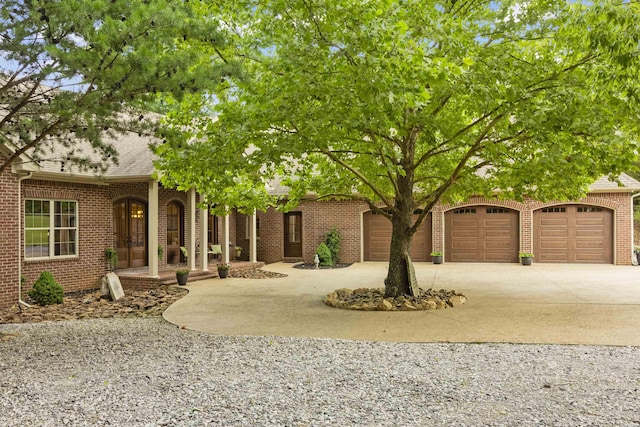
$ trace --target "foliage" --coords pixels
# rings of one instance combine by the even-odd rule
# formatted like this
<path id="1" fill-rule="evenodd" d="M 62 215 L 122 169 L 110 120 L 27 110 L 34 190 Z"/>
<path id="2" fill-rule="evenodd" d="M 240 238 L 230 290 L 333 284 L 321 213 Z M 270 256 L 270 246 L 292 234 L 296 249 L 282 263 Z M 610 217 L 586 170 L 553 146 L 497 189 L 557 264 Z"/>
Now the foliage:
<path id="1" fill-rule="evenodd" d="M 519 257 L 522 258 L 533 258 L 534 256 L 534 254 L 529 252 L 519 252 Z"/>
<path id="2" fill-rule="evenodd" d="M 177 275 L 188 275 L 190 271 L 189 269 L 177 269 L 176 272 Z"/>
<path id="3" fill-rule="evenodd" d="M 180 250 L 185 259 L 185 262 L 187 262 L 189 256 L 189 252 L 187 248 L 184 246 L 180 246 Z"/>
<path id="4" fill-rule="evenodd" d="M 118 256 L 117 252 L 114 248 L 110 247 L 109 247 L 105 249 L 105 257 L 111 268 L 114 269 L 117 267 L 118 261 Z"/>
<path id="5" fill-rule="evenodd" d="M 206 202 L 260 209 L 274 203 L 264 182 L 275 177 L 290 188 L 285 210 L 314 193 L 318 199 L 357 199 L 393 221 L 391 256 L 386 284 L 386 296 L 409 293 L 406 263 L 412 237 L 435 204 L 455 202 L 479 195 L 509 199 L 574 199 L 583 196 L 592 182 L 604 174 L 614 178 L 631 167 L 638 154 L 639 75 L 640 5 L 636 2 L 561 2 L 549 0 L 473 2 L 389 1 L 247 0 L 214 5 L 229 27 L 236 29 L 235 51 L 247 70 L 245 77 L 219 93 L 210 108 L 218 119 L 189 118 L 202 109 L 202 103 L 183 102 L 165 125 L 175 137 L 157 150 L 163 184 L 180 188 L 196 187 Z"/>
<path id="6" fill-rule="evenodd" d="M 336 227 L 332 227 L 332 229 L 326 234 L 324 238 L 324 242 L 331 253 L 332 265 L 338 264 L 339 260 L 339 255 L 341 240 L 341 236 L 339 232 Z"/>
<path id="7" fill-rule="evenodd" d="M 430 254 L 431 257 L 442 256 L 443 256 L 443 252 L 441 251 L 432 251 Z"/>
<path id="8" fill-rule="evenodd" d="M 217 265 L 217 269 L 220 270 L 226 270 L 230 269 L 230 264 L 226 263 L 218 263 Z"/>
<path id="9" fill-rule="evenodd" d="M 330 250 L 327 245 L 324 242 L 320 244 L 316 250 L 320 263 L 320 265 L 325 266 L 332 266 L 333 264 L 332 255 Z"/>
<path id="10" fill-rule="evenodd" d="M 161 258 L 162 258 L 164 251 L 163 247 L 160 245 L 158 245 L 157 254 L 158 252 L 158 257 Z"/>
<path id="11" fill-rule="evenodd" d="M 111 163 L 117 163 L 117 153 L 108 140 L 125 131 L 152 133 L 155 125 L 152 114 L 147 114 L 145 106 L 160 102 L 164 95 L 178 100 L 193 92 L 205 93 L 233 68 L 215 57 L 214 49 L 225 44 L 217 21 L 205 18 L 193 3 L 164 0 L 149 2 L 128 2 L 105 0 L 26 1 L 22 0 L 4 0 L 0 6 L 0 144 L 7 145 L 14 153 L 0 167 L 0 172 L 24 152 L 35 161 L 54 161 L 64 170 L 75 169 L 104 173 Z"/>
<path id="12" fill-rule="evenodd" d="M 62 303 L 64 294 L 63 289 L 56 281 L 51 272 L 44 271 L 36 281 L 33 286 L 33 287 L 28 293 L 29 297 L 35 301 L 38 305 L 49 305 Z"/>

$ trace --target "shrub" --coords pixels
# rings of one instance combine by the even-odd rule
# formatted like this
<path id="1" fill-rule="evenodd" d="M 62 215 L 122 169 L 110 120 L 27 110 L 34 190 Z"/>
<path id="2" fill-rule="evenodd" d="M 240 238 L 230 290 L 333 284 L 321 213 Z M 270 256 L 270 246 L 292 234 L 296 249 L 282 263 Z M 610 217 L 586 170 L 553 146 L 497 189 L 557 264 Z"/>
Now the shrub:
<path id="1" fill-rule="evenodd" d="M 341 236 L 338 230 L 334 226 L 330 232 L 325 235 L 324 242 L 328 248 L 331 253 L 331 256 L 333 264 L 332 265 L 339 263 L 339 258 L 338 254 L 340 249 Z"/>
<path id="2" fill-rule="evenodd" d="M 45 306 L 43 305 L 59 304 L 63 302 L 63 296 L 64 294 L 63 289 L 56 281 L 51 273 L 45 270 L 36 281 L 33 286 L 32 290 L 27 293 L 37 304 Z"/>
<path id="3" fill-rule="evenodd" d="M 318 255 L 320 261 L 320 265 L 325 266 L 332 266 L 333 264 L 331 252 L 327 245 L 323 242 L 318 247 L 316 252 Z"/>

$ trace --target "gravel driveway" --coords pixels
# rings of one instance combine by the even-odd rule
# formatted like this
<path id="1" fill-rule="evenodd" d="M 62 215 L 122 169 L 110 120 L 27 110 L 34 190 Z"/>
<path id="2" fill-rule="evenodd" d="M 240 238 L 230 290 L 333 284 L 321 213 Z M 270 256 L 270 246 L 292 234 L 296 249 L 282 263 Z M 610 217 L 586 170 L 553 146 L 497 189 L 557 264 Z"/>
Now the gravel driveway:
<path id="1" fill-rule="evenodd" d="M 138 319 L 102 319 L 20 325 L 0 325 L 0 426 L 112 425 L 117 426 L 285 425 L 289 426 L 382 425 L 616 425 L 640 425 L 640 347 L 485 344 L 439 344 L 387 343 L 325 339 L 215 336 L 176 328 L 160 318 Z"/>

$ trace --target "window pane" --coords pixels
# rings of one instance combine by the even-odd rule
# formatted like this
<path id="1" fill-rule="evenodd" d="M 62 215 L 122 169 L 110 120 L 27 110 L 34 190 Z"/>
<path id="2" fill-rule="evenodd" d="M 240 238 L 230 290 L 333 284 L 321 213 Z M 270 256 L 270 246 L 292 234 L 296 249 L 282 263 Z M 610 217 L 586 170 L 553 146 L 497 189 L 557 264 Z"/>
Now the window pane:
<path id="1" fill-rule="evenodd" d="M 48 230 L 25 230 L 25 258 L 44 257 L 49 257 L 49 234 Z"/>

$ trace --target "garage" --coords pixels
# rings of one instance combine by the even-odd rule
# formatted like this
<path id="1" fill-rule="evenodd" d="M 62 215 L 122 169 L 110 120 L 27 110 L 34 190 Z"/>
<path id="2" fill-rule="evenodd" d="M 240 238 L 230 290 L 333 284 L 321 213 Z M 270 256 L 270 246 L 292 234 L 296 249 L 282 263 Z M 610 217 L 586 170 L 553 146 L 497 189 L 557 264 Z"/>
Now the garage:
<path id="1" fill-rule="evenodd" d="M 544 208 L 535 211 L 533 227 L 534 235 L 534 253 L 536 262 L 553 263 L 613 263 L 613 212 L 608 209 L 594 206 L 576 205 L 564 205 Z"/>
<path id="2" fill-rule="evenodd" d="M 389 261 L 389 256 L 392 231 L 392 224 L 384 215 L 371 211 L 363 213 L 363 225 L 364 239 L 363 257 L 364 261 Z M 425 218 L 422 225 L 413 237 L 411 249 L 411 257 L 412 261 L 431 261 L 432 235 L 431 236 L 432 218 L 431 212 Z M 412 219 L 416 220 L 419 215 L 415 214 Z"/>
<path id="3" fill-rule="evenodd" d="M 445 212 L 445 262 L 518 262 L 519 238 L 519 216 L 517 211 L 508 208 L 488 206 L 474 206 L 455 209 Z"/>

